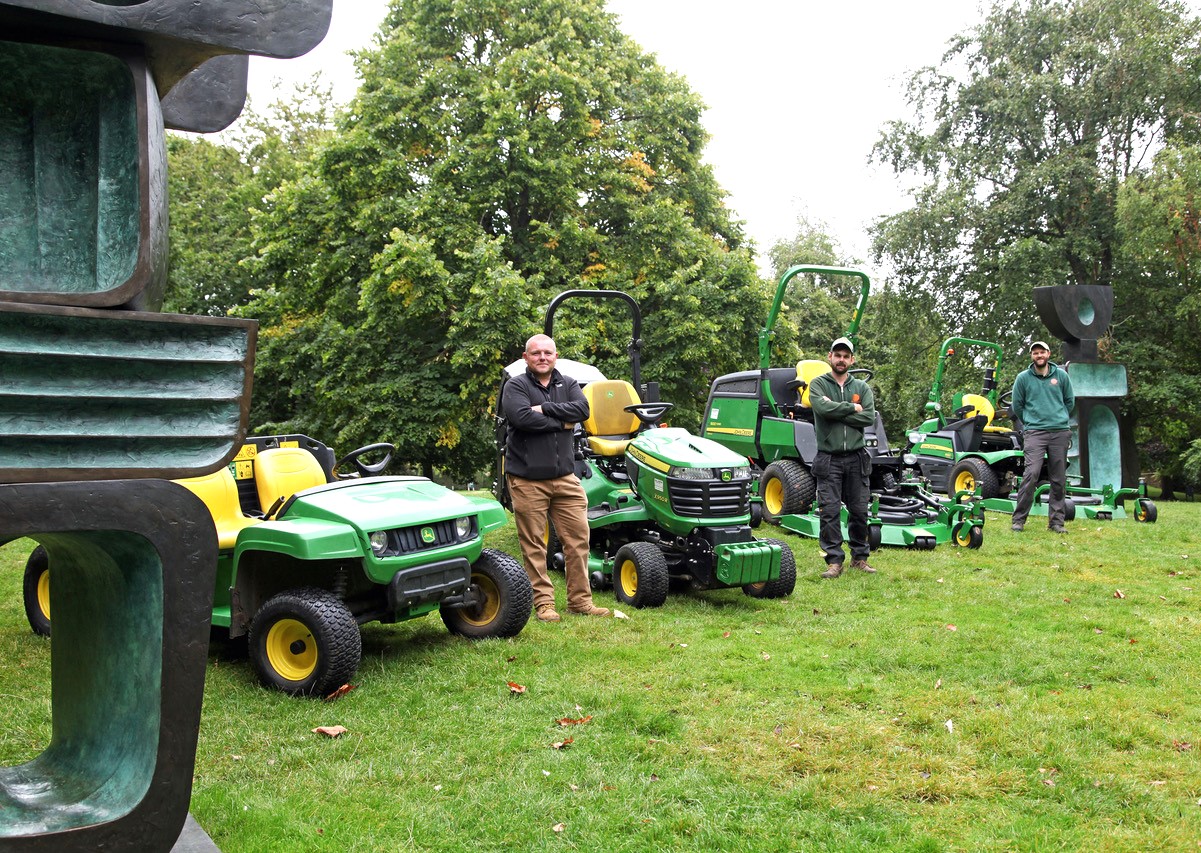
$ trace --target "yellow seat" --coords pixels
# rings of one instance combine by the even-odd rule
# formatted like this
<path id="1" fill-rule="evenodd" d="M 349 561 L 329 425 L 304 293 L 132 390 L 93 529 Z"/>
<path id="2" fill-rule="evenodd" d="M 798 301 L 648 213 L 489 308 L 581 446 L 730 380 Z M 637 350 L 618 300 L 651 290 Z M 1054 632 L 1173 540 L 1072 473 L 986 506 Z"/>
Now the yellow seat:
<path id="1" fill-rule="evenodd" d="M 970 407 L 963 417 L 974 417 L 978 415 L 984 415 L 986 418 L 985 429 L 992 423 L 995 413 L 995 409 L 991 402 L 984 395 L 974 394 L 963 394 L 961 401 L 961 406 Z"/>
<path id="2" fill-rule="evenodd" d="M 297 493 L 327 483 L 326 476 L 315 456 L 303 448 L 295 447 L 266 448 L 258 453 L 255 460 L 255 475 L 256 487 L 261 507 L 266 514 L 280 499 L 286 499 Z"/>
<path id="3" fill-rule="evenodd" d="M 582 424 L 590 449 L 600 456 L 616 456 L 623 455 L 629 442 L 639 429 L 640 421 L 634 413 L 624 411 L 624 407 L 641 403 L 638 393 L 630 383 L 623 380 L 605 380 L 590 383 L 582 389 L 590 408 L 590 415 Z"/>
<path id="4" fill-rule="evenodd" d="M 212 517 L 217 531 L 219 549 L 224 550 L 233 549 L 240 530 L 258 523 L 260 519 L 247 516 L 242 513 L 236 482 L 228 467 L 223 467 L 214 473 L 200 477 L 182 479 L 175 481 L 189 490 L 204 502 Z"/>
<path id="5" fill-rule="evenodd" d="M 802 407 L 810 408 L 809 387 L 812 380 L 823 374 L 830 372 L 830 366 L 825 360 L 807 359 L 797 362 L 797 379 L 800 384 L 799 389 L 801 394 L 800 403 Z"/>

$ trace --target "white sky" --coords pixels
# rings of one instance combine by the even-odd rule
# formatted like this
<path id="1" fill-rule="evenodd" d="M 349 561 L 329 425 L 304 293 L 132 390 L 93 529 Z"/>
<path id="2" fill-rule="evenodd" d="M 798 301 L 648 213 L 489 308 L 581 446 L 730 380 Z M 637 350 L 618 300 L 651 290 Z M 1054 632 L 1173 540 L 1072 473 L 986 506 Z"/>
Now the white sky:
<path id="1" fill-rule="evenodd" d="M 938 63 L 948 40 L 982 19 L 976 0 L 849 0 L 827 3 L 811 0 L 743 0 L 734 3 L 712 0 L 608 0 L 608 10 L 619 16 L 621 29 L 669 70 L 681 74 L 708 107 L 702 121 L 711 137 L 705 158 L 728 195 L 727 204 L 743 222 L 761 257 L 775 240 L 794 236 L 799 214 L 824 223 L 846 254 L 867 260 L 866 226 L 877 217 L 906 208 L 904 193 L 889 170 L 869 166 L 866 160 L 886 120 L 912 117 L 903 102 L 903 83 L 910 71 Z M 349 101 L 357 88 L 352 61 L 345 52 L 370 45 L 386 10 L 388 0 L 335 0 L 330 31 L 324 42 L 306 56 L 293 60 L 251 59 L 249 90 L 258 109 L 273 101 L 273 80 L 288 87 L 320 70 L 339 101 Z"/>

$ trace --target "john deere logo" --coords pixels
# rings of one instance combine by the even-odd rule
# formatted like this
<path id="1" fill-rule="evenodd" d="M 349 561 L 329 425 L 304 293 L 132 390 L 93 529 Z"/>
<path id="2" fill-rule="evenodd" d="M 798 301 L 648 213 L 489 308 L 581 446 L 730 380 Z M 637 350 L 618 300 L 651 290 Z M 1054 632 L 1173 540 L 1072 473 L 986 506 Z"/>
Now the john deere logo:
<path id="1" fill-rule="evenodd" d="M 731 480 L 732 474 L 730 471 L 726 470 L 721 472 L 721 480 L 724 482 L 728 482 Z"/>
<path id="2" fill-rule="evenodd" d="M 425 527 L 421 529 L 420 533 L 422 541 L 427 544 L 433 543 L 436 539 L 436 535 L 432 527 Z"/>

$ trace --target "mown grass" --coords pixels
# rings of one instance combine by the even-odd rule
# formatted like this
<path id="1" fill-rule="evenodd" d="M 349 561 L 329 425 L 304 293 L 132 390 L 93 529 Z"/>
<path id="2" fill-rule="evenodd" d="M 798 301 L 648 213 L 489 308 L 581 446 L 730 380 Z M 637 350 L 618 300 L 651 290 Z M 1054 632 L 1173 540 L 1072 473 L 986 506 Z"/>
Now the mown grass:
<path id="1" fill-rule="evenodd" d="M 436 616 L 396 626 L 367 626 L 356 690 L 337 702 L 292 699 L 258 687 L 247 661 L 221 642 L 211 649 L 192 803 L 194 815 L 223 850 L 460 850 L 561 849 L 619 851 L 1194 849 L 1201 840 L 1201 597 L 1201 505 L 1163 503 L 1158 524 L 1073 521 L 1068 537 L 1055 537 L 1032 523 L 1022 535 L 1008 531 L 1007 517 L 990 515 L 982 550 L 880 551 L 873 560 L 881 573 L 822 581 L 816 543 L 790 536 L 801 576 L 791 598 L 761 603 L 734 591 L 672 594 L 664 608 L 607 620 L 566 617 L 560 625 L 531 622 L 515 640 L 471 643 L 450 636 Z M 10 592 L 0 607 L 0 689 L 6 709 L 0 764 L 13 765 L 35 756 L 49 739 L 48 644 L 27 630 L 18 590 L 28 542 L 0 550 L 0 578 Z M 492 544 L 517 554 L 512 527 L 494 534 Z M 350 730 L 336 741 L 311 733 L 327 723 Z M 557 720 L 587 718 L 584 724 L 562 727 Z M 509 681 L 528 687 L 522 695 L 510 693 Z"/>

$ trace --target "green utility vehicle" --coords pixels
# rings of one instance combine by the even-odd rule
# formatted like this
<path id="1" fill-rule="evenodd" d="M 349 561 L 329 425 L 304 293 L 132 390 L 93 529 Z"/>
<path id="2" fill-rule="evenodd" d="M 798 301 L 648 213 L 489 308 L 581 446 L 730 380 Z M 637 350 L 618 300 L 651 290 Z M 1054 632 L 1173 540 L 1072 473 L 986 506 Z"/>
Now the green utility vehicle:
<path id="1" fill-rule="evenodd" d="M 462 496 L 422 477 L 379 476 L 390 460 L 391 444 L 376 444 L 361 448 L 336 461 L 332 449 L 305 435 L 250 437 L 230 465 L 206 476 L 178 481 L 203 500 L 212 514 L 218 539 L 219 557 L 212 623 L 233 638 L 247 636 L 251 662 L 265 684 L 291 694 L 326 694 L 348 682 L 359 666 L 361 653 L 360 625 L 371 622 L 393 623 L 422 616 L 436 609 L 450 631 L 471 638 L 506 637 L 520 633 L 532 611 L 532 590 L 522 565 L 504 553 L 483 547 L 482 535 L 507 523 L 505 511 L 490 497 Z M 34 632 L 50 633 L 50 570 L 45 551 L 39 545 L 27 560 L 24 588 L 26 612 Z"/>
<path id="2" fill-rule="evenodd" d="M 594 367 L 560 358 L 556 368 L 580 382 L 591 409 L 589 418 L 576 429 L 578 469 L 587 497 L 591 544 L 588 568 L 594 589 L 613 585 L 617 600 L 637 608 L 663 605 L 672 581 L 700 590 L 739 587 L 749 596 L 763 599 L 787 596 L 795 589 L 795 562 L 789 546 L 775 539 L 757 540 L 751 531 L 749 497 L 752 475 L 746 459 L 716 443 L 677 428 L 659 426 L 672 404 L 658 401 L 658 383 L 642 384 L 640 371 L 641 317 L 637 302 L 625 292 L 574 290 L 559 294 L 546 309 L 545 334 L 553 337 L 555 311 L 568 299 L 620 300 L 631 310 L 630 381 L 607 379 Z M 503 474 L 504 422 L 498 427 L 498 498 L 511 508 Z M 548 547 L 548 565 L 562 566 L 562 556 L 552 530 Z M 522 360 L 507 366 L 502 382 L 526 369 Z"/>
<path id="3" fill-rule="evenodd" d="M 819 518 L 814 508 L 816 485 L 811 466 L 818 450 L 808 391 L 809 382 L 830 370 L 826 360 L 806 359 L 793 366 L 772 366 L 772 338 L 789 283 L 799 274 L 855 277 L 860 280 L 860 292 L 845 336 L 857 344 L 858 332 L 870 290 L 870 280 L 864 272 L 846 268 L 802 265 L 789 268 L 780 279 L 766 323 L 759 334 L 759 368 L 719 376 L 712 384 L 700 432 L 754 462 L 758 476 L 758 505 L 764 520 L 807 537 L 818 536 Z M 966 500 L 972 491 L 956 494 L 949 503 L 937 499 L 919 479 L 914 457 L 891 448 L 878 410 L 876 424 L 865 430 L 865 443 L 872 456 L 871 490 L 873 495 L 869 532 L 871 546 L 890 545 L 927 549 L 948 541 L 977 548 L 983 543 L 983 510 Z M 872 371 L 854 368 L 851 372 L 869 380 Z"/>
<path id="4" fill-rule="evenodd" d="M 1011 392 L 998 393 L 997 381 L 1003 352 L 998 343 L 955 337 L 943 342 L 925 409 L 926 420 L 908 435 L 910 453 L 914 455 L 921 470 L 934 489 L 950 495 L 978 490 L 983 508 L 1012 514 L 1016 506 L 1016 494 L 1024 467 L 1020 425 L 1000 423 L 1008 416 Z M 1107 520 L 1127 517 L 1122 504 L 1133 499 L 1135 520 L 1153 522 L 1158 515 L 1154 503 L 1147 497 L 1145 482 L 1134 488 L 1114 488 L 1111 484 L 1092 489 L 1072 482 L 1068 476 L 1066 514 L 1068 521 L 1081 512 L 1088 519 Z M 954 393 L 951 402 L 951 421 L 946 419 L 942 405 L 943 383 L 949 366 L 956 358 L 973 352 L 986 354 L 981 361 L 983 377 L 980 393 Z M 1044 468 L 1042 481 L 1038 484 L 1030 514 L 1046 516 L 1049 487 Z"/>

